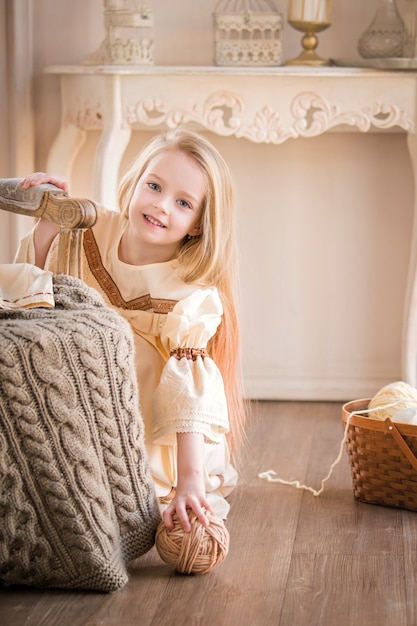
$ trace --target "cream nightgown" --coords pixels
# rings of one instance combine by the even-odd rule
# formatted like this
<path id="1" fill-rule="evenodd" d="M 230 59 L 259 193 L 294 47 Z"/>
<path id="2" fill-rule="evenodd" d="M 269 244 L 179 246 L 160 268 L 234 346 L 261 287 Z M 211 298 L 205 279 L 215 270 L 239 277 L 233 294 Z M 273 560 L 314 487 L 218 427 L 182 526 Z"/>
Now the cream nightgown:
<path id="1" fill-rule="evenodd" d="M 120 261 L 118 254 L 120 241 L 127 219 L 118 213 L 100 207 L 96 225 L 84 234 L 84 281 L 101 293 L 105 300 L 130 322 L 134 332 L 136 353 L 136 364 L 141 412 L 145 423 L 146 442 L 152 474 L 161 508 L 169 502 L 177 483 L 176 432 L 196 432 L 205 435 L 205 479 L 207 496 L 217 516 L 225 518 L 230 506 L 225 499 L 237 482 L 237 472 L 231 464 L 225 435 L 229 428 L 228 414 L 222 377 L 215 363 L 204 351 L 210 338 L 214 335 L 221 320 L 222 306 L 216 288 L 185 284 L 178 276 L 176 261 L 139 266 L 129 265 Z M 15 262 L 34 263 L 33 231 L 22 240 Z M 45 269 L 56 273 L 58 237 L 54 240 L 46 260 Z"/>

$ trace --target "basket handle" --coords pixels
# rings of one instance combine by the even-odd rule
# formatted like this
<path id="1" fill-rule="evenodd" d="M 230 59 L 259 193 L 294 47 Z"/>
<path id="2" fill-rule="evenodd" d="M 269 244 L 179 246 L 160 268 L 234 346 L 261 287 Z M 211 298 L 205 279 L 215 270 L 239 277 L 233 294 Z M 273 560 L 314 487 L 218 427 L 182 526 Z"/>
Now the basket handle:
<path id="1" fill-rule="evenodd" d="M 417 459 L 403 438 L 397 427 L 396 427 L 389 417 L 385 421 L 385 426 L 386 432 L 389 432 L 394 438 L 416 472 L 417 470 Z"/>

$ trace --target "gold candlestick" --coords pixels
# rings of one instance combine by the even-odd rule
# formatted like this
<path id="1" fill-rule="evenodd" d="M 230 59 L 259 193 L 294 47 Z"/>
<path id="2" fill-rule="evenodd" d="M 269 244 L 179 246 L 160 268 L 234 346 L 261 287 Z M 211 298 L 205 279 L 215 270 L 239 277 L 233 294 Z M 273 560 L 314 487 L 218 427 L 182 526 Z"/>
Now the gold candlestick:
<path id="1" fill-rule="evenodd" d="M 288 7 L 288 23 L 295 29 L 305 33 L 301 40 L 303 50 L 297 57 L 286 62 L 287 65 L 304 65 L 317 66 L 328 65 L 329 61 L 320 57 L 315 51 L 318 45 L 318 39 L 316 33 L 323 31 L 331 25 L 331 18 L 332 0 L 289 0 Z"/>

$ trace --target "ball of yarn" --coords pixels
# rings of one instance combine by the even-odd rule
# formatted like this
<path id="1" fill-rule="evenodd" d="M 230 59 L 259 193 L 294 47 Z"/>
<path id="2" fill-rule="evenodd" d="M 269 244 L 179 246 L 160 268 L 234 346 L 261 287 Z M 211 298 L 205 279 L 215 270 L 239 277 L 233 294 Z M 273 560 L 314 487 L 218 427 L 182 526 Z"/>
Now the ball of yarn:
<path id="1" fill-rule="evenodd" d="M 207 514 L 210 523 L 208 527 L 204 527 L 198 519 L 193 511 L 189 510 L 188 513 L 191 525 L 191 531 L 186 533 L 176 513 L 173 517 L 174 526 L 173 530 L 167 530 L 162 521 L 158 527 L 155 540 L 157 550 L 160 556 L 166 563 L 175 568 L 178 572 L 186 574 L 202 574 L 207 572 L 224 560 L 229 550 L 229 534 L 221 518 Z"/>
<path id="2" fill-rule="evenodd" d="M 369 417 L 382 420 L 389 418 L 396 422 L 394 415 L 399 412 L 410 408 L 417 407 L 417 389 L 414 387 L 402 381 L 398 381 L 387 385 L 381 388 L 371 400 L 368 406 L 368 410 L 370 410 Z"/>

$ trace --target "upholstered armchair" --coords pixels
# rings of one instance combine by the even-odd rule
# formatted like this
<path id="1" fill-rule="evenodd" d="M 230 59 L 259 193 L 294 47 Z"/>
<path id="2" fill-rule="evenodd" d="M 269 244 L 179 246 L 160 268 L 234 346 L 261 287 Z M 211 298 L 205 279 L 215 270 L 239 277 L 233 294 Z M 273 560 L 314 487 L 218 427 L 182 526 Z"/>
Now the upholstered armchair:
<path id="1" fill-rule="evenodd" d="M 151 549 L 160 518 L 144 444 L 144 428 L 140 412 L 134 360 L 134 347 L 131 327 L 117 312 L 106 305 L 100 294 L 82 282 L 82 266 L 77 262 L 79 276 L 69 276 L 68 260 L 80 259 L 83 232 L 96 221 L 96 205 L 92 202 L 69 197 L 50 184 L 23 191 L 17 179 L 2 179 L 0 183 L 0 209 L 36 217 L 44 216 L 61 227 L 60 271 L 52 277 L 53 303 L 49 306 L 7 307 L 7 299 L 0 310 L 0 584 L 114 591 L 127 584 L 129 563 Z"/>

